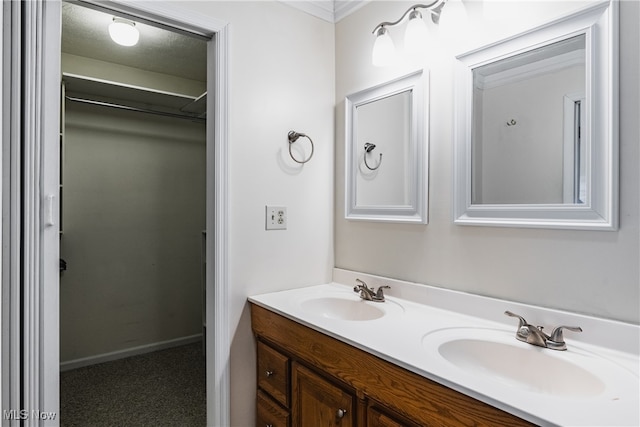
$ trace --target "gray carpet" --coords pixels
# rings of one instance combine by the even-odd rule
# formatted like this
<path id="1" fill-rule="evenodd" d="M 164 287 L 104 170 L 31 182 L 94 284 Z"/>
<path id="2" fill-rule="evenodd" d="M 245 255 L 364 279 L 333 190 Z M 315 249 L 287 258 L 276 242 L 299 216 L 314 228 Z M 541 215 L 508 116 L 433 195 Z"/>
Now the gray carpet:
<path id="1" fill-rule="evenodd" d="M 206 426 L 206 386 L 205 359 L 202 353 L 201 343 L 197 343 L 60 373 L 61 391 L 61 409 L 60 420 L 62 426 L 96 427 L 109 426 Z"/>

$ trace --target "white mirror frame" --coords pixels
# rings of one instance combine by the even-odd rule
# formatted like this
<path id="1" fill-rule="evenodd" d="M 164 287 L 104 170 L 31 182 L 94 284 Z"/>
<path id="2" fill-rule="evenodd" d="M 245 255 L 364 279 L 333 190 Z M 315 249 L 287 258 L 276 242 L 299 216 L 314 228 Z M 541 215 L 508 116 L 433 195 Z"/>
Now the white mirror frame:
<path id="1" fill-rule="evenodd" d="M 426 224 L 428 220 L 428 116 L 428 70 L 420 70 L 410 74 L 376 86 L 348 95 L 345 99 L 345 180 L 345 219 L 387 222 L 397 222 Z M 357 200 L 358 146 L 353 142 L 358 140 L 357 130 L 358 126 L 357 107 L 407 91 L 411 91 L 410 154 L 411 162 L 409 184 L 410 203 L 406 205 L 391 205 L 357 206 Z"/>
<path id="2" fill-rule="evenodd" d="M 618 6 L 616 0 L 601 2 L 531 30 L 458 56 L 456 67 L 456 104 L 454 134 L 454 191 L 453 200 L 454 224 L 468 225 L 597 230 L 618 230 L 618 108 Z M 587 126 L 586 130 L 588 199 L 585 204 L 471 204 L 472 197 L 471 175 L 473 70 L 478 67 L 580 34 L 586 34 L 586 88 Z"/>

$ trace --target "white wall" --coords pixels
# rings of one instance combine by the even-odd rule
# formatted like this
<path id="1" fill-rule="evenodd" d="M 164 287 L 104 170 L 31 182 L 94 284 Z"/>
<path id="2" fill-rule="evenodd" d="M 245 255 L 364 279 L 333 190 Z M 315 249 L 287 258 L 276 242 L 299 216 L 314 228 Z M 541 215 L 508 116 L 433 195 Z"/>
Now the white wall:
<path id="1" fill-rule="evenodd" d="M 251 332 L 247 296 L 282 289 L 329 282 L 333 265 L 333 224 L 334 96 L 334 25 L 277 2 L 185 2 L 180 5 L 230 23 L 230 117 L 229 164 L 230 178 L 229 270 L 231 358 L 231 425 L 236 426 L 255 425 L 255 343 Z M 287 134 L 291 129 L 308 134 L 315 142 L 315 153 L 311 161 L 301 167 L 288 157 Z M 288 228 L 284 231 L 265 231 L 265 208 L 266 204 L 285 205 L 288 211 Z"/>
<path id="2" fill-rule="evenodd" d="M 639 33 L 637 24 L 640 20 L 639 4 L 634 1 L 620 1 L 620 179 L 620 230 L 616 232 L 599 232 L 459 226 L 452 224 L 453 90 L 453 46 L 432 42 L 428 58 L 422 63 L 403 62 L 387 68 L 376 68 L 371 65 L 372 30 L 380 22 L 397 19 L 413 3 L 407 2 L 375 1 L 368 4 L 336 25 L 336 188 L 335 265 L 339 267 L 448 288 L 636 323 L 640 322 L 639 298 L 640 264 L 638 114 Z M 344 175 L 344 99 L 345 95 L 408 73 L 417 67 L 430 67 L 430 104 L 430 216 L 428 225 L 400 225 L 347 221 L 343 217 Z M 470 24 L 457 30 L 466 46 L 457 45 L 459 50 L 480 46 L 484 43 L 504 37 L 580 7 L 578 2 L 465 2 L 471 19 Z M 397 47 L 401 46 L 404 27 L 389 30 Z M 484 7 L 494 9 L 485 17 L 481 14 Z"/>

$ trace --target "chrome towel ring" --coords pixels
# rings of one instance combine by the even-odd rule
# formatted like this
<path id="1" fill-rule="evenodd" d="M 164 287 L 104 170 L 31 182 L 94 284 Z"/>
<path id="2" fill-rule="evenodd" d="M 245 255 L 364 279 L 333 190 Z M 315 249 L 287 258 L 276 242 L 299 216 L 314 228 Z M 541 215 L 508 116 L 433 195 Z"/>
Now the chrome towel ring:
<path id="1" fill-rule="evenodd" d="M 314 146 L 313 142 L 311 138 L 305 134 L 301 133 L 292 130 L 288 132 L 289 148 L 289 153 L 291 157 L 294 161 L 298 163 L 303 164 L 309 161 L 312 157 L 314 153 Z M 311 153 L 307 159 L 303 160 L 299 160 L 294 157 L 292 153 L 291 148 L 292 144 L 296 142 L 300 137 L 305 137 L 310 141 L 311 145 Z"/>
<path id="2" fill-rule="evenodd" d="M 368 169 L 373 171 L 378 169 L 380 167 L 382 159 L 382 153 L 379 154 L 379 160 L 377 166 L 373 168 L 367 163 L 367 154 L 373 151 L 376 147 L 376 145 L 372 143 L 367 142 L 364 146 L 365 151 L 364 156 L 364 161 L 365 165 Z"/>

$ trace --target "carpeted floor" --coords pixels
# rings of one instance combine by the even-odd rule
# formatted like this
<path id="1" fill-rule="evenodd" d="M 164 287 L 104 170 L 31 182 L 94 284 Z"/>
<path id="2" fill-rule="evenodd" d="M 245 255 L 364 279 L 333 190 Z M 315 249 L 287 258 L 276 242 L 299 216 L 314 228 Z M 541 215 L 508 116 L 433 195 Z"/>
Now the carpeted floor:
<path id="1" fill-rule="evenodd" d="M 60 373 L 61 391 L 61 425 L 69 427 L 138 426 L 178 426 L 193 427 L 206 425 L 206 384 L 205 363 L 201 343 L 198 343 L 77 369 Z"/>

